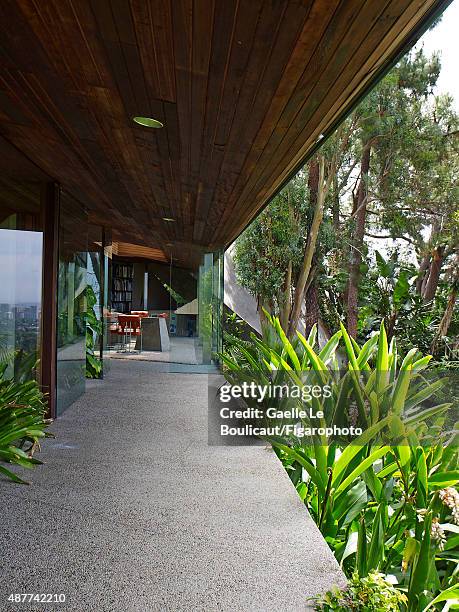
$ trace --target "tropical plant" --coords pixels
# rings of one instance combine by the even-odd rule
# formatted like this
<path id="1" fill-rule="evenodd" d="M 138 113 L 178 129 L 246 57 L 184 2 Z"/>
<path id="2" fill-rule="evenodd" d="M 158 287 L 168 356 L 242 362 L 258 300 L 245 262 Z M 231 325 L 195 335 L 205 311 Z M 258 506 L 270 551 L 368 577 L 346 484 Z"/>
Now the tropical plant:
<path id="1" fill-rule="evenodd" d="M 335 589 L 318 598 L 316 606 L 316 610 L 323 612 L 383 612 L 397 612 L 401 609 L 405 609 L 405 605 L 407 601 L 406 596 L 398 590 L 386 580 L 382 574 L 377 572 L 370 572 L 367 577 L 361 578 L 355 573 L 350 580 L 346 588 L 341 590 Z"/>
<path id="2" fill-rule="evenodd" d="M 449 402 L 435 403 L 446 383 L 439 378 L 431 381 L 425 372 L 431 356 L 422 357 L 414 348 L 402 359 L 398 356 L 395 337 L 389 344 L 384 326 L 361 347 L 352 339 L 343 326 L 321 349 L 317 348 L 315 328 L 307 340 L 300 332 L 290 342 L 277 319 L 267 315 L 268 324 L 261 339 L 253 336 L 251 346 L 231 347 L 229 354 L 222 355 L 228 381 L 233 382 L 249 379 L 264 385 L 281 385 L 290 383 L 301 387 L 315 379 L 322 385 L 331 383 L 332 392 L 329 397 L 310 398 L 315 413 L 321 412 L 323 428 L 345 427 L 351 423 L 361 426 L 362 433 L 353 439 L 344 435 L 328 437 L 315 432 L 308 437 L 285 436 L 269 438 L 298 492 L 347 575 L 351 576 L 356 572 L 361 579 L 374 570 L 392 575 L 399 590 L 407 596 L 407 607 L 410 612 L 421 610 L 441 592 L 457 582 L 457 549 L 459 541 L 459 495 L 453 487 L 459 482 L 458 457 L 459 428 L 450 421 Z M 344 346 L 347 366 L 339 373 L 337 348 L 341 342 Z M 259 407 L 264 405 L 255 398 L 253 402 Z"/>
<path id="3" fill-rule="evenodd" d="M 14 358 L 14 349 L 10 347 L 8 341 L 8 337 L 0 335 L 0 363 L 9 362 Z"/>
<path id="4" fill-rule="evenodd" d="M 46 405 L 44 396 L 35 380 L 19 381 L 4 377 L 8 364 L 3 362 L 0 366 L 0 463 L 5 464 L 13 464 L 29 469 L 42 462 L 33 457 L 34 452 L 38 448 L 40 439 L 48 435 L 45 431 L 51 421 L 45 418 Z M 0 472 L 15 482 L 24 484 L 28 483 L 4 465 L 0 465 Z"/>
<path id="5" fill-rule="evenodd" d="M 102 322 L 97 316 L 95 309 L 95 307 L 97 300 L 95 293 L 91 285 L 86 286 L 86 292 L 87 310 L 85 315 L 86 321 L 86 377 L 92 379 L 98 379 L 102 377 L 102 362 L 95 354 L 95 350 L 96 338 L 102 334 Z"/>
<path id="6" fill-rule="evenodd" d="M 374 264 L 368 261 L 368 271 L 361 283 L 362 295 L 360 301 L 357 339 L 365 342 L 379 327 L 383 320 L 389 339 L 396 335 L 398 347 L 406 352 L 416 346 L 423 352 L 431 352 L 438 361 L 447 353 L 448 367 L 455 367 L 452 355 L 455 337 L 459 331 L 459 313 L 450 298 L 451 292 L 455 285 L 441 281 L 438 285 L 435 297 L 430 302 L 426 303 L 416 289 L 417 270 L 415 266 L 404 263 L 399 257 L 397 248 L 388 257 L 384 257 L 379 251 L 375 252 Z M 445 317 L 444 313 L 448 308 L 452 309 L 448 314 L 448 321 L 442 327 L 441 322 Z M 330 288 L 329 293 L 334 290 Z"/>

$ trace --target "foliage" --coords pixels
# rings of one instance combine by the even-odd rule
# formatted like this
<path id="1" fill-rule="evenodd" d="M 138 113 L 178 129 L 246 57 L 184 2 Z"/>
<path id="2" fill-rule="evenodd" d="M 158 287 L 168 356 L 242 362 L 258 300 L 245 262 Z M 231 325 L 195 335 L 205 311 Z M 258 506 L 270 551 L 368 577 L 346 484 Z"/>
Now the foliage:
<path id="1" fill-rule="evenodd" d="M 98 379 L 102 377 L 102 362 L 95 354 L 95 350 L 96 338 L 102 334 L 102 322 L 98 318 L 95 310 L 95 306 L 97 302 L 96 296 L 92 286 L 88 285 L 86 289 L 87 310 L 85 314 L 86 324 L 86 377 L 92 379 Z"/>
<path id="2" fill-rule="evenodd" d="M 361 284 L 361 293 L 359 314 L 358 339 L 365 343 L 378 328 L 383 320 L 389 339 L 396 335 L 399 348 L 405 352 L 417 346 L 424 353 L 429 352 L 447 302 L 450 285 L 445 282 L 440 282 L 433 302 L 427 304 L 415 288 L 417 272 L 415 267 L 400 260 L 398 251 L 394 250 L 390 256 L 386 258 L 376 249 L 374 265 L 369 264 L 367 273 Z M 449 327 L 449 337 L 435 349 L 434 357 L 439 358 L 450 346 L 452 351 L 453 340 L 459 333 L 459 312 L 456 308 Z"/>
<path id="3" fill-rule="evenodd" d="M 366 577 L 361 578 L 355 573 L 351 578 L 347 587 L 341 591 L 337 589 L 326 593 L 325 595 L 319 598 L 316 607 L 317 610 L 325 612 L 331 611 L 342 612 L 354 611 L 357 612 L 397 612 L 404 608 L 407 601 L 406 596 L 385 580 L 384 576 L 380 573 L 376 572 L 370 572 Z"/>
<path id="4" fill-rule="evenodd" d="M 420 49 L 406 55 L 359 105 L 336 133 L 322 145 L 316 157 L 334 161 L 331 187 L 326 197 L 307 288 L 316 288 L 316 304 L 303 300 L 307 329 L 315 321 L 332 329 L 347 319 L 351 335 L 364 343 L 384 322 L 390 339 L 395 334 L 404 352 L 416 345 L 449 368 L 458 362 L 459 313 L 456 307 L 459 278 L 459 217 L 457 207 L 459 192 L 459 119 L 450 96 L 433 94 L 441 69 L 438 53 L 429 57 Z M 309 243 L 317 198 L 311 180 L 312 159 L 292 179 L 236 241 L 234 257 L 238 282 L 257 298 L 259 306 L 278 316 L 289 337 L 294 335 L 283 313 L 285 304 L 296 295 L 302 262 Z M 368 152 L 369 171 L 364 172 L 364 152 Z"/>
<path id="5" fill-rule="evenodd" d="M 315 433 L 308 438 L 277 437 L 270 440 L 303 501 L 347 575 L 352 576 L 356 571 L 361 578 L 375 571 L 394 576 L 398 587 L 408 598 L 407 609 L 411 612 L 421 610 L 440 592 L 452 586 L 457 580 L 457 548 L 459 540 L 459 505 L 453 489 L 449 493 L 449 505 L 444 503 L 445 491 L 459 482 L 458 459 L 459 430 L 457 424 L 448 422 L 448 435 L 443 429 L 450 403 L 434 404 L 445 382 L 440 379 L 429 381 L 425 371 L 431 356 L 423 357 L 414 348 L 403 357 L 399 356 L 394 337 L 389 345 L 384 325 L 362 347 L 350 338 L 344 326 L 321 349 L 317 348 L 315 328 L 307 339 L 299 333 L 292 341 L 287 338 L 276 318 L 268 317 L 269 323 L 261 340 L 253 336 L 251 346 L 232 347 L 229 353 L 222 356 L 228 381 L 233 382 L 249 379 L 259 384 L 281 385 L 289 381 L 301 387 L 312 374 L 323 384 L 332 381 L 333 392 L 328 398 L 312 399 L 312 409 L 323 412 L 323 426 L 348 425 L 353 421 L 363 426 L 363 433 L 354 440 L 345 436 L 327 438 Z M 343 373 L 338 372 L 338 346 L 344 345 L 347 365 Z"/>
<path id="6" fill-rule="evenodd" d="M 37 372 L 39 361 L 36 350 L 26 351 L 22 349 L 9 348 L 6 343 L 3 352 L 0 345 L 0 366 L 6 368 L 3 374 L 5 376 L 10 376 L 17 382 L 24 382 L 35 379 Z"/>
<path id="7" fill-rule="evenodd" d="M 9 362 L 14 358 L 14 350 L 8 344 L 8 337 L 0 335 L 0 363 Z"/>
<path id="8" fill-rule="evenodd" d="M 3 362 L 0 366 L 0 463 L 13 464 L 29 469 L 42 462 L 33 457 L 34 452 L 38 445 L 40 439 L 47 435 L 45 431 L 50 422 L 45 418 L 46 410 L 45 400 L 36 381 L 32 380 L 27 381 L 10 379 L 5 377 L 8 364 Z M 28 484 L 14 472 L 0 464 L 0 472 L 16 483 Z"/>
<path id="9" fill-rule="evenodd" d="M 224 322 L 222 326 L 224 352 L 225 351 L 229 353 L 234 349 L 236 349 L 242 345 L 250 346 L 250 339 L 253 333 L 252 328 L 234 312 L 225 306 L 224 313 Z"/>
<path id="10" fill-rule="evenodd" d="M 177 305 L 178 306 L 180 306 L 186 303 L 187 301 L 184 297 L 179 294 L 175 289 L 165 282 L 164 282 L 157 276 L 156 275 L 157 280 L 161 283 L 168 292 Z"/>
<path id="11" fill-rule="evenodd" d="M 295 271 L 299 268 L 307 234 L 307 228 L 311 221 L 309 207 L 309 192 L 307 188 L 307 175 L 302 171 L 274 198 L 268 206 L 244 232 L 235 244 L 234 259 L 236 274 L 239 282 L 263 305 L 269 308 L 273 313 L 278 314 L 282 304 L 282 294 L 288 267 L 291 261 Z"/>

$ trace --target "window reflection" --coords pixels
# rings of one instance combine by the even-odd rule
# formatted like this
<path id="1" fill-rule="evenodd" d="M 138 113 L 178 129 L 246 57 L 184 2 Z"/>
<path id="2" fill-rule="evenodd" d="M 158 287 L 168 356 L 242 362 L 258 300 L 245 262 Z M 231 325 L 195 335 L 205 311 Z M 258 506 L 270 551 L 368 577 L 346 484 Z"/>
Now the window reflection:
<path id="1" fill-rule="evenodd" d="M 3 179 L 0 183 L 0 361 L 9 363 L 5 375 L 20 380 L 27 380 L 38 377 L 42 292 L 42 271 L 43 237 L 40 225 L 40 187 L 38 183 L 16 182 Z"/>
<path id="2" fill-rule="evenodd" d="M 62 194 L 60 214 L 59 243 L 58 298 L 57 342 L 57 410 L 60 414 L 79 397 L 85 390 L 86 339 L 86 322 L 85 317 L 86 303 L 87 263 L 87 216 L 82 206 L 66 194 Z"/>

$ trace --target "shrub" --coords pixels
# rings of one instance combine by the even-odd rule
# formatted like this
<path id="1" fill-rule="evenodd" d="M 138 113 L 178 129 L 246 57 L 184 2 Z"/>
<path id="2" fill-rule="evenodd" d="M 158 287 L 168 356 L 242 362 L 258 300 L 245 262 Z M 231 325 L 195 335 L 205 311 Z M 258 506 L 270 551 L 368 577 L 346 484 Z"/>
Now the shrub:
<path id="1" fill-rule="evenodd" d="M 331 611 L 338 612 L 396 612 L 406 609 L 407 597 L 386 581 L 383 575 L 377 572 L 370 572 L 367 577 L 361 578 L 355 573 L 350 580 L 347 588 L 340 590 L 336 589 L 328 592 L 323 596 L 318 598 L 316 610 L 327 612 Z"/>
<path id="2" fill-rule="evenodd" d="M 285 335 L 277 318 L 268 317 L 269 324 L 260 339 L 254 336 L 250 345 L 232 346 L 222 357 L 229 382 L 252 380 L 261 385 L 290 383 L 301 387 L 312 374 L 322 382 L 332 381 L 332 394 L 327 398 L 314 398 L 310 401 L 315 413 L 322 410 L 324 426 L 345 425 L 354 420 L 363 427 L 362 436 L 352 440 L 343 436 L 331 438 L 316 434 L 307 439 L 290 436 L 270 438 L 271 443 L 287 471 L 299 494 L 348 577 L 366 578 L 377 572 L 392 576 L 399 591 L 406 595 L 408 612 L 418 612 L 431 603 L 438 594 L 451 588 L 457 581 L 457 550 L 459 543 L 459 495 L 454 488 L 459 481 L 458 460 L 459 429 L 451 420 L 450 402 L 435 404 L 434 400 L 441 394 L 444 383 L 437 375 L 432 383 L 425 374 L 431 356 L 422 357 L 415 348 L 402 358 L 398 355 L 395 338 L 388 344 L 384 326 L 361 347 L 342 328 L 319 351 L 314 329 L 307 339 L 298 333 L 292 342 Z M 344 357 L 337 352 L 341 343 L 344 349 Z M 340 373 L 339 361 L 347 365 Z"/>
<path id="3" fill-rule="evenodd" d="M 35 380 L 24 381 L 17 381 L 13 379 L 5 378 L 8 363 L 2 363 L 0 367 L 0 462 L 4 464 L 14 464 L 29 469 L 42 462 L 32 457 L 39 444 L 39 440 L 47 435 L 45 431 L 50 422 L 45 418 L 46 412 L 46 405 L 44 396 Z M 25 484 L 29 484 L 11 470 L 0 464 L 0 472 L 15 482 Z"/>

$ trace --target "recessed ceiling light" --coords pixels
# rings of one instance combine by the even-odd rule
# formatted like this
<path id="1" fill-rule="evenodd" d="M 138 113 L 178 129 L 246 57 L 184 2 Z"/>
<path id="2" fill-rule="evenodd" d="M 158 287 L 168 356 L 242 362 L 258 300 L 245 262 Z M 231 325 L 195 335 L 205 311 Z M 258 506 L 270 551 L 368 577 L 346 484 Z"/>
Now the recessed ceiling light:
<path id="1" fill-rule="evenodd" d="M 175 222 L 175 219 L 173 218 L 166 217 L 162 217 L 162 220 L 168 222 Z"/>
<path id="2" fill-rule="evenodd" d="M 145 127 L 156 128 L 161 128 L 163 127 L 163 123 L 155 119 L 147 117 L 137 116 L 138 117 L 133 117 L 133 121 L 136 123 Z"/>

